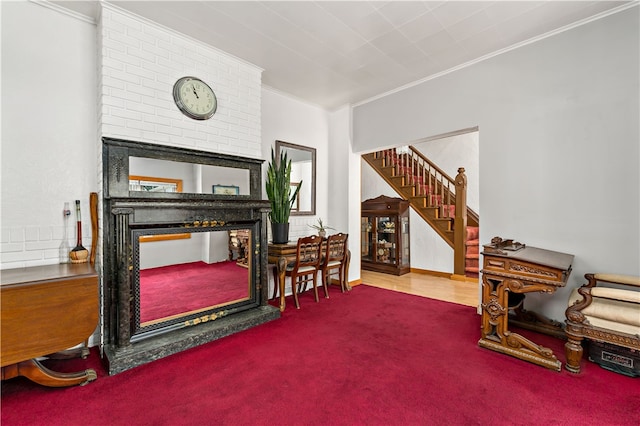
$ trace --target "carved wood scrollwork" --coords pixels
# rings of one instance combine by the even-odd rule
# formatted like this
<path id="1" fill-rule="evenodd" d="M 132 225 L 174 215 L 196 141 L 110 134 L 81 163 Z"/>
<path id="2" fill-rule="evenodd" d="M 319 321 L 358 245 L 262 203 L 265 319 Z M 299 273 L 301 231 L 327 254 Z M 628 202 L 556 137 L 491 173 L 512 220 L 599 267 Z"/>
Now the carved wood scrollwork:
<path id="1" fill-rule="evenodd" d="M 113 169 L 116 179 L 117 182 L 120 182 L 123 169 L 124 169 L 124 157 L 120 156 L 114 159 L 113 160 Z"/>
<path id="2" fill-rule="evenodd" d="M 513 271 L 518 272 L 522 272 L 539 275 L 553 277 L 557 276 L 555 274 L 548 271 L 536 268 L 533 268 L 528 266 L 515 263 L 510 264 L 510 270 Z"/>
<path id="3" fill-rule="evenodd" d="M 482 304 L 483 309 L 489 314 L 490 318 L 490 323 L 493 325 L 497 324 L 497 320 L 500 316 L 504 316 L 509 310 L 505 308 L 498 302 L 497 298 L 492 298 L 489 303 Z"/>

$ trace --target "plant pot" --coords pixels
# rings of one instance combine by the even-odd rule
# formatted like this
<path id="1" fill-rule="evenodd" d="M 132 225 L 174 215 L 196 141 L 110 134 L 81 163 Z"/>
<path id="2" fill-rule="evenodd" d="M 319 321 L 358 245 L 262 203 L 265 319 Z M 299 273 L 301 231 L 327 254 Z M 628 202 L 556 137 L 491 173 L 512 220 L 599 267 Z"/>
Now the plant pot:
<path id="1" fill-rule="evenodd" d="M 289 223 L 271 223 L 272 235 L 272 242 L 275 244 L 284 244 L 288 243 L 289 239 Z"/>

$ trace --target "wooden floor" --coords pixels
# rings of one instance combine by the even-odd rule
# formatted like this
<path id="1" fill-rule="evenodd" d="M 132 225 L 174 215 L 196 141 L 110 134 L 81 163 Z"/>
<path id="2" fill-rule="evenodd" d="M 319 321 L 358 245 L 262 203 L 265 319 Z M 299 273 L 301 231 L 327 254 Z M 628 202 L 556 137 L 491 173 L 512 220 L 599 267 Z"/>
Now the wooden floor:
<path id="1" fill-rule="evenodd" d="M 477 307 L 479 303 L 479 286 L 478 282 L 458 281 L 426 274 L 412 272 L 401 276 L 398 276 L 362 270 L 361 273 L 361 281 L 367 285 L 422 296 L 430 298 L 464 305 Z"/>

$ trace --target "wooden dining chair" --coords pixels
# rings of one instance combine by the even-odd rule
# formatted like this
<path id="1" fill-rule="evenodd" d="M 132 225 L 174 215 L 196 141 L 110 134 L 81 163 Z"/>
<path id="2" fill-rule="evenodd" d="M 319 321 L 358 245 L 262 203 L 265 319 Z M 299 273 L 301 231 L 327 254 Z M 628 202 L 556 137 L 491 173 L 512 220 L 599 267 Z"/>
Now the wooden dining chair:
<path id="1" fill-rule="evenodd" d="M 347 269 L 348 245 L 347 247 L 348 234 L 339 233 L 330 236 L 326 239 L 326 243 L 323 252 L 323 256 L 320 268 L 322 275 L 322 283 L 325 293 L 325 297 L 329 297 L 328 289 L 329 279 L 331 275 L 336 275 L 343 293 L 347 288 L 347 278 L 346 273 Z"/>
<path id="2" fill-rule="evenodd" d="M 311 236 L 299 238 L 297 244 L 296 259 L 287 265 L 285 273 L 285 277 L 291 277 L 291 286 L 296 308 L 299 308 L 298 291 L 312 281 L 316 303 L 319 301 L 317 286 L 317 277 L 320 266 L 321 254 L 322 237 L 314 235 Z"/>

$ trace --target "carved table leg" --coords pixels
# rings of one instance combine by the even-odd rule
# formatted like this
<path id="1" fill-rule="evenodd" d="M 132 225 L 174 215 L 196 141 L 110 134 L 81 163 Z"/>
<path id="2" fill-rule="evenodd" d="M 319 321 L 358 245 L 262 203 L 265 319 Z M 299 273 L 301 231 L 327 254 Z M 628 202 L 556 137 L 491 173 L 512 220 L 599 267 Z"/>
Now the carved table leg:
<path id="1" fill-rule="evenodd" d="M 478 343 L 479 346 L 519 358 L 557 371 L 561 371 L 561 364 L 550 349 L 541 346 L 534 343 L 522 336 L 509 330 L 509 316 L 508 295 L 509 283 L 501 278 L 490 278 L 486 272 L 483 276 L 482 292 L 482 315 L 481 338 Z"/>
<path id="2" fill-rule="evenodd" d="M 581 362 L 583 355 L 583 351 L 582 342 L 583 338 L 581 336 L 577 336 L 570 332 L 571 325 L 567 325 L 567 341 L 565 344 L 565 354 L 566 360 L 565 369 L 573 373 L 580 373 L 581 366 Z"/>
<path id="3" fill-rule="evenodd" d="M 35 359 L 30 360 L 2 367 L 2 380 L 13 378 L 19 376 L 24 376 L 36 383 L 46 386 L 53 387 L 62 387 L 78 385 L 83 385 L 92 381 L 97 378 L 96 372 L 92 369 L 88 369 L 80 372 L 72 373 L 65 373 L 55 372 L 48 369 Z"/>

